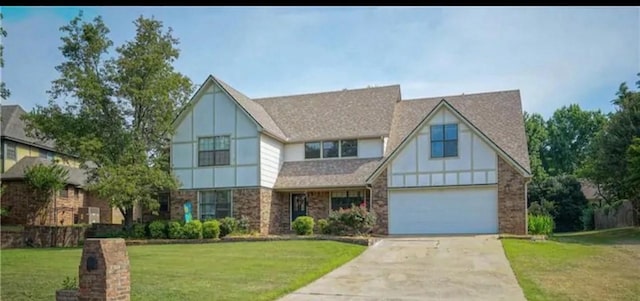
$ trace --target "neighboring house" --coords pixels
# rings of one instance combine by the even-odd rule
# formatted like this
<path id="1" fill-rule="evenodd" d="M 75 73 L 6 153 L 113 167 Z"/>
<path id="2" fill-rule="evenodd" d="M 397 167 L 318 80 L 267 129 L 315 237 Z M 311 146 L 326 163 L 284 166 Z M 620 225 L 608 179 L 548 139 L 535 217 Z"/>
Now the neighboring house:
<path id="1" fill-rule="evenodd" d="M 171 150 L 172 170 L 181 183 L 181 190 L 171 195 L 170 206 L 172 219 L 182 219 L 187 206 L 194 219 L 248 216 L 252 227 L 263 234 L 287 232 L 296 216 L 307 215 L 316 219 L 328 217 L 330 211 L 363 203 L 379 217 L 374 232 L 378 234 L 495 233 L 526 234 L 526 186 L 530 178 L 529 163 L 519 90 L 408 100 L 402 100 L 399 85 L 255 99 L 251 99 L 215 77 L 209 76 L 191 100 L 190 105 L 176 118 Z"/>
<path id="2" fill-rule="evenodd" d="M 590 181 L 586 179 L 580 179 L 579 181 L 581 186 L 581 190 L 587 200 L 591 203 L 595 203 L 600 204 L 602 197 L 599 192 L 597 185 Z"/>
<path id="3" fill-rule="evenodd" d="M 79 168 L 80 160 L 76 157 L 56 152 L 53 142 L 43 142 L 27 136 L 25 123 L 20 117 L 27 113 L 18 105 L 3 105 L 1 114 L 2 118 L 0 131 L 1 159 L 2 201 L 0 205 L 8 211 L 8 216 L 2 218 L 3 224 L 37 224 L 38 221 L 28 218 L 29 210 L 27 204 L 31 191 L 23 180 L 26 169 L 38 164 L 59 164 L 67 170 L 69 176 L 65 188 L 57 193 L 54 201 L 50 204 L 45 225 L 66 225 L 89 222 L 88 208 L 99 208 L 99 214 L 98 218 L 101 223 L 121 223 L 122 218 L 119 211 L 110 207 L 107 201 L 102 200 L 86 192 L 83 188 L 87 181 L 87 176 L 84 170 Z"/>

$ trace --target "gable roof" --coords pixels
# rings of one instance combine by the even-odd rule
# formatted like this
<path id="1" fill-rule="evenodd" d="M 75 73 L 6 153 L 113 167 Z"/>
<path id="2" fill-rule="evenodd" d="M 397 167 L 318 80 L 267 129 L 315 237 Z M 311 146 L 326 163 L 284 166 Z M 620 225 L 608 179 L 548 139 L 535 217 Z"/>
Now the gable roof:
<path id="1" fill-rule="evenodd" d="M 277 138 L 284 140 L 286 140 L 286 136 L 263 107 L 226 83 L 216 77 L 210 76 L 213 80 L 219 84 L 225 92 L 236 101 L 263 129 Z"/>
<path id="2" fill-rule="evenodd" d="M 391 123 L 393 116 L 394 104 L 401 100 L 400 85 L 325 92 L 253 99 L 261 105 L 288 137 L 288 142 L 298 142 L 314 140 L 365 137 L 375 137 L 388 136 L 391 129 Z"/>
<path id="3" fill-rule="evenodd" d="M 439 105 L 446 105 L 463 118 L 482 135 L 486 137 L 490 143 L 503 152 L 518 166 L 526 173 L 530 175 L 530 166 L 519 91 L 515 90 L 492 92 L 407 100 L 397 103 L 395 107 L 392 128 L 385 153 L 385 159 L 376 170 L 386 163 L 389 157 L 406 141 L 409 136 L 421 124 L 429 118 Z"/>
<path id="4" fill-rule="evenodd" d="M 1 175 L 1 180 L 13 180 L 24 179 L 26 170 L 28 168 L 40 164 L 49 165 L 54 164 L 50 161 L 42 158 L 36 157 L 24 157 Z M 87 184 L 88 176 L 86 173 L 86 170 L 80 168 L 72 167 L 64 165 L 58 165 L 63 167 L 68 173 L 67 183 L 70 184 L 81 187 Z"/>
<path id="5" fill-rule="evenodd" d="M 324 188 L 337 187 L 364 186 L 366 178 L 370 175 L 378 164 L 381 158 L 364 158 L 360 159 L 340 159 L 318 160 L 287 162 L 284 163 L 278 175 L 274 188 L 279 189 L 291 189 Z"/>
<path id="6" fill-rule="evenodd" d="M 242 93 L 232 87 L 223 81 L 211 75 L 210 74 L 188 103 L 173 121 L 174 126 L 178 126 L 183 119 L 183 118 L 193 107 L 195 103 L 194 100 L 199 99 L 200 94 L 206 90 L 203 88 L 209 84 L 213 84 L 219 86 L 248 116 L 250 118 L 268 134 L 279 140 L 286 140 L 286 136 L 269 115 L 261 106 Z"/>
<path id="7" fill-rule="evenodd" d="M 55 144 L 51 141 L 43 141 L 36 139 L 27 136 L 25 129 L 26 129 L 26 123 L 20 118 L 27 113 L 20 105 L 1 105 L 1 136 L 16 141 L 54 151 L 55 149 Z"/>

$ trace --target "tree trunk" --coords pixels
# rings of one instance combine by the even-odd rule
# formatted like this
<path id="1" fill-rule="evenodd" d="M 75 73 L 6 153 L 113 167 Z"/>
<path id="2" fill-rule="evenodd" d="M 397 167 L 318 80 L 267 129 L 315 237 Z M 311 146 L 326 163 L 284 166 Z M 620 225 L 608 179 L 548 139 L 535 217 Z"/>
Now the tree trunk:
<path id="1" fill-rule="evenodd" d="M 124 222 L 125 228 L 127 231 L 131 229 L 133 224 L 133 208 L 119 208 L 124 217 Z"/>

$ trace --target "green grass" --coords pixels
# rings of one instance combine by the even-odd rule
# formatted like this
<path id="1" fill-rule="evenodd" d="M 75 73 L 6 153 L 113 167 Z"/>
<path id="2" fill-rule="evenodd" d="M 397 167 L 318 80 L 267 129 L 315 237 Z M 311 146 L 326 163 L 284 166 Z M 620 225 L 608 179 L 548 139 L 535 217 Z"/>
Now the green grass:
<path id="1" fill-rule="evenodd" d="M 275 242 L 248 242 L 204 244 L 127 246 L 131 266 L 131 300 L 272 300 L 307 284 L 350 260 L 361 253 L 366 247 L 357 245 L 328 241 L 279 241 Z M 57 290 L 66 276 L 77 277 L 81 252 L 81 248 L 59 249 L 14 249 L 4 250 L 0 253 L 1 265 L 1 300 L 53 300 Z"/>
<path id="2" fill-rule="evenodd" d="M 569 233 L 554 236 L 548 241 L 537 241 L 506 239 L 502 241 L 508 259 L 528 300 L 640 300 L 640 228 L 623 228 L 611 230 Z"/>

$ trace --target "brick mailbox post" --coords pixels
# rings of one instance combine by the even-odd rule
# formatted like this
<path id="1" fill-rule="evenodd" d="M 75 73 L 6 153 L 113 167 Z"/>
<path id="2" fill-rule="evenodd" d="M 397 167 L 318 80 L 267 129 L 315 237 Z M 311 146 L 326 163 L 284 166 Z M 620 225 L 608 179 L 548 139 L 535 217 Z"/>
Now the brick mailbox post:
<path id="1" fill-rule="evenodd" d="M 79 278 L 78 301 L 130 301 L 130 265 L 124 239 L 117 238 L 115 239 L 88 239 L 84 241 L 83 251 L 79 269 Z"/>

